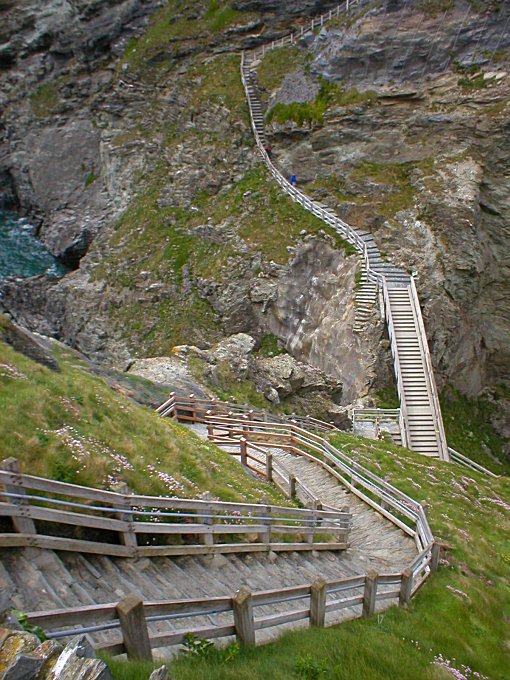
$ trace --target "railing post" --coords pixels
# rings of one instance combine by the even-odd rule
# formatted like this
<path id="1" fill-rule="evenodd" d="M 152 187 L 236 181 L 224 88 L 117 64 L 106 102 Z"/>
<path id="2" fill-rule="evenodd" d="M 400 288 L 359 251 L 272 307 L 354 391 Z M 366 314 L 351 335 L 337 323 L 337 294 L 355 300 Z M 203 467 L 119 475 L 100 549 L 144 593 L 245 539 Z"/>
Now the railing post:
<path id="1" fill-rule="evenodd" d="M 268 518 L 260 522 L 267 526 L 265 532 L 258 534 L 258 540 L 263 543 L 269 546 L 271 539 L 271 505 L 261 505 L 261 511 L 265 514 L 263 515 Z M 265 496 L 261 499 L 261 503 L 268 503 L 268 498 Z"/>
<path id="2" fill-rule="evenodd" d="M 208 440 L 212 441 L 214 434 L 213 426 L 208 420 L 207 425 L 207 434 Z M 206 418 L 212 415 L 212 411 L 209 409 L 206 413 Z"/>
<path id="3" fill-rule="evenodd" d="M 438 542 L 434 542 L 432 546 L 431 556 L 430 569 L 432 573 L 437 572 L 439 567 L 439 564 L 441 548 L 440 544 Z"/>
<path id="4" fill-rule="evenodd" d="M 124 645 L 129 659 L 136 659 L 152 661 L 152 655 L 144 609 L 143 602 L 136 594 L 132 593 L 117 604 L 116 609 L 118 617 L 120 622 Z"/>
<path id="5" fill-rule="evenodd" d="M 323 628 L 325 624 L 326 603 L 327 585 L 325 580 L 318 576 L 311 585 L 310 600 L 310 626 Z"/>
<path id="6" fill-rule="evenodd" d="M 240 440 L 240 452 L 241 464 L 246 467 L 247 465 L 247 442 L 246 440 L 243 436 Z"/>
<path id="7" fill-rule="evenodd" d="M 30 508 L 29 501 L 22 498 L 12 498 L 6 497 L 7 502 L 18 507 L 21 516 L 12 517 L 13 526 L 17 533 L 32 534 L 36 534 L 37 532 L 34 521 L 30 517 Z M 1 469 L 7 472 L 11 473 L 10 478 L 11 483 L 5 483 L 4 488 L 6 493 L 16 494 L 19 496 L 26 496 L 26 492 L 24 488 L 23 478 L 20 472 L 20 468 L 19 461 L 13 457 L 9 457 L 0 464 Z"/>
<path id="8" fill-rule="evenodd" d="M 268 482 L 272 482 L 273 480 L 273 454 L 267 452 L 266 457 L 266 477 Z"/>
<path id="9" fill-rule="evenodd" d="M 232 599 L 232 603 L 234 618 L 234 623 L 237 641 L 243 645 L 251 646 L 255 645 L 255 635 L 254 620 L 252 598 L 252 593 L 244 586 L 242 586 L 235 594 Z"/>
<path id="10" fill-rule="evenodd" d="M 289 494 L 291 498 L 295 498 L 296 494 L 296 479 L 295 475 L 291 474 L 289 474 Z"/>
<path id="11" fill-rule="evenodd" d="M 113 490 L 124 498 L 119 499 L 119 502 L 112 506 L 116 509 L 123 509 L 127 510 L 121 514 L 116 514 L 116 518 L 129 524 L 128 525 L 127 531 L 120 531 L 119 536 L 121 544 L 133 548 L 136 553 L 137 544 L 137 540 L 134 526 L 134 522 L 131 504 L 128 497 L 131 492 L 129 488 L 125 482 L 119 482 L 114 486 Z"/>
<path id="12" fill-rule="evenodd" d="M 211 531 L 211 533 L 200 534 L 200 539 L 203 545 L 207 545 L 210 546 L 214 545 L 214 535 Z M 213 526 L 213 519 L 208 517 L 204 518 L 200 518 L 203 525 Z M 210 500 L 212 496 L 209 491 L 204 497 L 205 500 Z M 208 512 L 212 512 L 211 508 Z"/>
<path id="13" fill-rule="evenodd" d="M 174 406 L 171 414 L 171 418 L 174 419 L 178 419 L 177 410 L 177 405 L 175 402 L 175 392 L 171 392 L 170 395 L 170 399 L 173 399 L 174 401 Z"/>
<path id="14" fill-rule="evenodd" d="M 378 578 L 378 574 L 374 571 L 369 571 L 365 578 L 365 585 L 363 599 L 362 617 L 368 617 L 374 614 L 375 608 L 377 592 Z"/>
<path id="15" fill-rule="evenodd" d="M 402 574 L 401 582 L 401 586 L 399 596 L 399 605 L 402 606 L 406 605 L 409 601 L 411 597 L 413 582 L 413 571 L 410 569 L 405 569 Z"/>

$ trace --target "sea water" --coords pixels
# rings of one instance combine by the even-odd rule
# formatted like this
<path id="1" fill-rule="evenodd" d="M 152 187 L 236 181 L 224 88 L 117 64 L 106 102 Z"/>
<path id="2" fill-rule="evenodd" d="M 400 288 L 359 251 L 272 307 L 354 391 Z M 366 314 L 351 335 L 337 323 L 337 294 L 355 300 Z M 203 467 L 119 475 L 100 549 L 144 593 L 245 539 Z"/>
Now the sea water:
<path id="1" fill-rule="evenodd" d="M 26 218 L 20 218 L 14 213 L 0 210 L 0 280 L 10 275 L 24 278 L 36 275 L 46 274 L 53 277 L 61 277 L 69 270 L 61 264 L 49 253 L 35 236 L 35 227 Z"/>

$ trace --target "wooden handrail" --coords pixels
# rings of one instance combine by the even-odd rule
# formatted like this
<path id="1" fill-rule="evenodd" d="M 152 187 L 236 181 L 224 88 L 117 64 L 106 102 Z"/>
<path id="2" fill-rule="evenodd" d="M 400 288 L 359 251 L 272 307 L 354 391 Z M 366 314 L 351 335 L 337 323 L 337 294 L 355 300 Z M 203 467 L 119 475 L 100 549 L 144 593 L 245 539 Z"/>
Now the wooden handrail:
<path id="1" fill-rule="evenodd" d="M 8 459 L 9 470 L 0 470 L 0 516 L 12 519 L 14 533 L 0 533 L 0 547 L 17 547 L 26 546 L 130 557 L 134 556 L 200 554 L 277 550 L 343 549 L 347 547 L 347 539 L 352 517 L 346 512 L 249 503 L 237 503 L 208 500 L 144 496 L 100 490 L 28 475 L 21 473 L 15 459 Z M 44 534 L 46 523 L 71 526 L 103 532 L 99 540 Z M 248 537 L 257 534 L 258 543 L 226 543 L 221 539 L 227 535 Z M 145 539 L 140 543 L 140 535 L 166 540 L 163 545 L 144 545 Z M 175 544 L 174 538 L 195 537 L 195 543 Z M 284 543 L 278 537 L 286 535 L 293 536 L 292 542 Z M 331 536 L 332 540 L 323 538 L 324 534 Z M 120 546 L 111 536 L 119 538 Z M 39 531 L 38 522 L 43 523 Z"/>
<path id="2" fill-rule="evenodd" d="M 252 69 L 244 52 L 241 63 L 241 75 L 249 107 L 251 124 L 257 147 L 270 173 L 284 191 L 295 201 L 321 219 L 355 247 L 362 255 L 368 280 L 383 288 L 386 312 L 398 391 L 401 403 L 399 422 L 403 446 L 409 447 L 412 443 L 409 434 L 410 430 L 406 399 L 395 332 L 393 327 L 391 307 L 387 293 L 387 274 L 375 270 L 371 264 L 366 242 L 352 227 L 343 221 L 331 211 L 325 209 L 294 186 L 276 169 L 268 155 L 256 123 L 253 107 L 255 96 L 252 91 L 253 85 L 251 81 Z M 425 377 L 428 385 L 429 402 L 436 435 L 438 457 L 448 461 L 448 450 L 429 350 L 422 317 L 413 278 L 403 272 L 401 277 L 411 291 L 411 299 L 417 324 Z M 298 38 L 311 31 L 318 25 L 314 19 L 309 26 L 280 40 L 272 43 L 250 53 L 249 57 L 252 62 L 264 56 L 268 49 L 274 49 L 286 44 L 293 44 Z M 336 8 L 336 17 L 343 10 L 348 11 L 349 7 L 361 4 L 355 0 L 349 4 L 348 0 Z M 322 15 L 318 20 L 321 26 L 335 15 L 330 12 Z"/>
<path id="3" fill-rule="evenodd" d="M 96 649 L 115 655 L 127 652 L 129 657 L 142 656 L 141 649 L 131 634 L 132 624 L 118 613 L 128 610 L 124 603 L 136 605 L 143 616 L 137 620 L 141 640 L 148 640 L 152 648 L 180 644 L 190 632 L 200 637 L 219 638 L 234 635 L 244 644 L 256 644 L 255 631 L 297 621 L 308 619 L 311 625 L 324 627 L 325 613 L 347 608 L 360 607 L 359 615 L 367 616 L 374 612 L 377 603 L 395 599 L 403 607 L 423 584 L 433 569 L 437 568 L 440 553 L 436 544 L 430 544 L 401 572 L 378 574 L 374 572 L 327 581 L 318 578 L 312 583 L 251 593 L 245 586 L 231 596 L 145 602 L 131 594 L 121 602 L 56 610 L 31 612 L 27 614 L 27 623 L 42 627 L 49 639 L 65 638 L 72 635 L 106 631 L 121 628 L 122 637 L 96 645 Z M 187 621 L 204 616 L 210 616 L 223 615 L 227 619 L 215 626 L 198 626 L 191 624 L 172 632 L 151 635 L 148 626 L 151 622 L 175 621 L 183 618 Z M 254 610 L 258 607 L 276 606 L 285 603 L 301 602 L 308 599 L 309 605 L 283 612 L 255 617 Z M 147 649 L 145 658 L 150 658 L 151 652 Z"/>

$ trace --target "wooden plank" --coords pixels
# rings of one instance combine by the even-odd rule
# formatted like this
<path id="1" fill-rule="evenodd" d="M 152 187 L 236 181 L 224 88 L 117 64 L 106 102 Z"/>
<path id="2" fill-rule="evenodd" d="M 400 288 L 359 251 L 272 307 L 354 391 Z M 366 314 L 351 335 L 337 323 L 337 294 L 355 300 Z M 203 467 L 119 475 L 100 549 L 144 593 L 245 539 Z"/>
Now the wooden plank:
<path id="1" fill-rule="evenodd" d="M 113 505 L 118 499 L 118 494 L 110 491 L 106 491 L 47 479 L 24 474 L 22 476 L 24 480 L 25 488 L 28 489 L 53 493 L 64 496 L 84 498 L 88 500 L 98 501 Z M 0 471 L 0 483 L 4 484 L 4 481 L 9 473 Z"/>
<path id="2" fill-rule="evenodd" d="M 32 612 L 27 613 L 27 618 L 30 624 L 43 627 L 47 630 L 51 630 L 65 626 L 76 624 L 86 625 L 113 621 L 117 619 L 116 604 L 103 604 L 101 605 L 91 605 L 66 609 L 61 609 Z"/>
<path id="3" fill-rule="evenodd" d="M 0 535 L 0 547 L 27 547 L 27 546 L 57 550 L 98 554 L 122 557 L 131 557 L 135 554 L 132 549 L 125 546 L 90 541 L 40 535 L 26 534 L 6 534 L 4 533 Z"/>
<path id="4" fill-rule="evenodd" d="M 298 610 L 293 610 L 289 612 L 269 615 L 255 620 L 254 625 L 255 630 L 259 630 L 309 618 L 310 614 L 310 609 L 300 609 Z"/>
<path id="5" fill-rule="evenodd" d="M 359 605 L 363 604 L 364 598 L 361 594 L 360 596 L 355 596 L 327 603 L 325 607 L 326 612 L 334 611 Z"/>
<path id="6" fill-rule="evenodd" d="M 160 523 L 137 522 L 133 524 L 136 533 L 151 534 L 185 535 L 190 534 L 254 534 L 266 529 L 264 525 L 248 524 L 236 525 L 222 524 L 213 524 L 209 525 L 203 524 L 170 524 Z"/>
<path id="7" fill-rule="evenodd" d="M 34 519 L 77 526 L 116 531 L 127 531 L 127 523 L 121 520 L 107 518 L 56 509 L 45 508 L 31 505 L 30 508 L 30 516 Z"/>
<path id="8" fill-rule="evenodd" d="M 123 642 L 129 659 L 133 660 L 137 659 L 142 660 L 152 661 L 152 653 L 149 638 L 143 602 L 138 595 L 131 593 L 117 604 L 116 609 L 120 623 L 123 637 Z"/>
<path id="9" fill-rule="evenodd" d="M 383 601 L 389 599 L 395 599 L 399 598 L 400 594 L 400 588 L 396 588 L 398 589 L 394 589 L 382 592 L 378 592 L 377 595 L 377 601 Z"/>
<path id="10" fill-rule="evenodd" d="M 253 603 L 259 606 L 276 603 L 277 601 L 289 596 L 296 596 L 300 595 L 307 596 L 310 594 L 310 585 L 294 586 L 288 587 L 265 591 L 260 591 L 252 595 L 253 599 Z"/>

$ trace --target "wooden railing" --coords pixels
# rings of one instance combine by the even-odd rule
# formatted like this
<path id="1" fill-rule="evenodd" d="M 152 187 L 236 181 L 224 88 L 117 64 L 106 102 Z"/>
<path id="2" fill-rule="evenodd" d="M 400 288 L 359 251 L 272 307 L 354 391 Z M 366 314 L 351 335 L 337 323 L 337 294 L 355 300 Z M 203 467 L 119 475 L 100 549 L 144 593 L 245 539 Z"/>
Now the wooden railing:
<path id="1" fill-rule="evenodd" d="M 209 412 L 219 415 L 235 414 L 240 416 L 245 414 L 250 420 L 266 422 L 292 422 L 297 423 L 314 431 L 334 431 L 338 429 L 332 422 L 326 422 L 307 415 L 303 416 L 295 414 L 285 415 L 275 414 L 259 409 L 255 409 L 249 406 L 236 404 L 212 399 L 196 398 L 193 394 L 188 397 L 178 396 L 172 392 L 167 400 L 155 410 L 164 417 L 177 418 L 183 422 L 189 421 L 194 423 L 205 422 L 205 415 Z"/>
<path id="2" fill-rule="evenodd" d="M 298 31 L 289 34 L 275 41 L 270 42 L 262 46 L 260 49 L 251 51 L 254 59 L 260 59 L 269 51 L 289 45 L 293 45 L 302 37 L 321 28 L 328 22 L 338 17 L 342 14 L 348 12 L 351 8 L 369 4 L 366 0 L 346 0 L 324 14 L 312 19 L 306 26 L 302 26 Z"/>
<path id="3" fill-rule="evenodd" d="M 332 613 L 350 609 L 347 618 L 368 617 L 375 613 L 379 605 L 395 602 L 404 607 L 425 581 L 424 575 L 437 571 L 441 547 L 434 543 L 423 551 L 402 572 L 381 574 L 371 571 L 366 574 L 329 581 L 318 578 L 310 584 L 252 593 L 244 586 L 231 596 L 145 602 L 135 595 L 130 595 L 118 604 L 106 604 L 27 613 L 28 624 L 42 627 L 48 639 L 59 639 L 74 635 L 121 630 L 121 636 L 96 645 L 96 649 L 111 655 L 127 653 L 129 658 L 152 659 L 152 649 L 182 644 L 190 633 L 198 638 L 214 639 L 235 637 L 242 645 L 256 645 L 257 631 L 300 621 L 309 621 L 310 626 L 324 627 Z M 160 625 L 164 622 L 172 623 L 172 629 L 164 632 L 153 630 L 153 626 Z M 257 608 L 269 606 L 278 611 L 257 616 Z M 179 622 L 183 622 L 176 631 L 175 624 Z"/>
<path id="4" fill-rule="evenodd" d="M 353 460 L 342 451 L 318 435 L 306 431 L 296 425 L 286 424 L 252 423 L 244 419 L 222 418 L 210 415 L 208 419 L 208 437 L 210 441 L 228 450 L 235 455 L 241 455 L 240 448 L 246 444 L 249 448 L 254 442 L 260 453 L 267 449 L 277 449 L 307 458 L 319 465 L 351 492 L 415 539 L 418 550 L 423 550 L 434 540 L 424 513 L 419 503 Z M 267 460 L 258 460 L 260 467 L 256 470 L 265 477 L 270 466 Z"/>
<path id="5" fill-rule="evenodd" d="M 184 422 L 206 424 L 208 440 L 240 457 L 242 462 L 278 485 L 286 493 L 291 493 L 290 472 L 278 468 L 279 463 L 275 463 L 267 449 L 280 449 L 306 458 L 318 464 L 354 494 L 415 539 L 418 550 L 423 550 L 431 545 L 434 539 L 422 507 L 418 502 L 355 461 L 342 450 L 332 445 L 328 440 L 316 433 L 310 432 L 291 420 L 284 422 L 266 422 L 253 420 L 246 414 L 239 415 L 234 413 L 218 414 L 212 409 L 203 412 L 208 400 L 200 400 L 199 404 L 179 398 L 185 402 L 184 415 L 179 415 L 179 408 L 175 412 L 175 417 Z M 300 479 L 294 482 L 294 494 L 300 497 Z M 174 396 L 165 403 L 172 402 Z M 310 498 L 311 503 L 318 499 Z"/>
<path id="6" fill-rule="evenodd" d="M 400 419 L 403 446 L 409 447 L 409 424 L 396 338 L 392 330 L 391 309 L 388 304 L 387 293 L 387 277 L 372 267 L 366 242 L 351 226 L 344 222 L 328 208 L 317 203 L 290 183 L 276 168 L 269 157 L 264 143 L 260 136 L 255 119 L 253 107 L 253 96 L 250 91 L 254 86 L 250 64 L 258 59 L 262 58 L 267 51 L 295 43 L 299 38 L 351 8 L 365 3 L 355 0 L 345 2 L 314 20 L 310 24 L 299 31 L 267 44 L 247 55 L 243 53 L 241 65 L 241 74 L 249 107 L 252 128 L 258 149 L 270 173 L 283 190 L 294 200 L 325 222 L 359 251 L 363 258 L 368 280 L 383 288 L 388 325 L 398 391 L 401 402 Z M 412 290 L 411 302 L 418 325 L 430 400 L 431 410 L 438 442 L 438 454 L 441 459 L 448 460 L 448 450 L 434 376 L 419 302 L 413 278 L 402 272 L 402 277 Z"/>
<path id="7" fill-rule="evenodd" d="M 448 450 L 449 451 L 450 459 L 453 462 L 466 467 L 472 470 L 494 478 L 499 478 L 500 476 L 464 455 L 452 448 L 450 446 Z"/>
<path id="8" fill-rule="evenodd" d="M 20 473 L 16 459 L 7 459 L 0 474 L 0 516 L 12 520 L 13 532 L 0 533 L 0 548 L 26 546 L 124 557 L 256 552 L 260 551 L 339 550 L 346 548 L 352 518 L 350 514 L 331 508 L 324 510 L 316 503 L 311 509 L 270 505 L 134 495 L 84 487 Z M 86 538 L 72 536 L 77 527 L 82 535 L 85 530 L 91 536 Z M 239 542 L 254 536 L 257 542 Z"/>
<path id="9" fill-rule="evenodd" d="M 422 349 L 421 353 L 425 364 L 425 374 L 427 381 L 429 395 L 431 404 L 439 447 L 439 455 L 440 459 L 449 461 L 449 452 L 444 427 L 439 399 L 429 347 L 418 295 L 414 278 L 415 277 L 411 277 L 411 283 L 410 287 L 414 313 L 419 332 L 420 345 Z"/>

